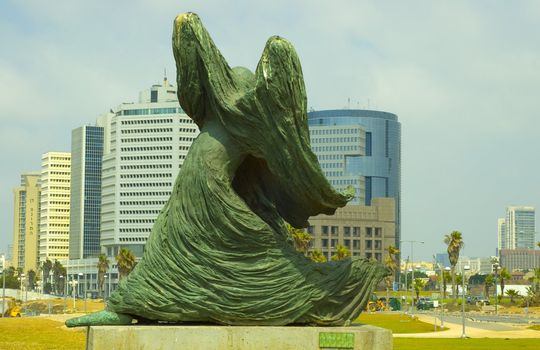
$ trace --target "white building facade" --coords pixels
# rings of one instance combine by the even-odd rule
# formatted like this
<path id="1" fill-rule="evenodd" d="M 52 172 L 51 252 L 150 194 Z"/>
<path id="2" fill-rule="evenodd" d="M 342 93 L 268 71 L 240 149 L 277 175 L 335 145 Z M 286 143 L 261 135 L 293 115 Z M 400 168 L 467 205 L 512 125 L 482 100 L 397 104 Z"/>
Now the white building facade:
<path id="1" fill-rule="evenodd" d="M 504 219 L 498 219 L 499 246 L 497 250 L 508 249 L 535 249 L 535 208 L 526 206 L 512 206 L 506 208 L 506 215 Z"/>
<path id="2" fill-rule="evenodd" d="M 42 262 L 49 258 L 52 261 L 56 260 L 67 259 L 69 255 L 69 235 L 70 213 L 70 188 L 71 166 L 71 154 L 68 152 L 49 152 L 42 155 L 41 168 L 40 185 L 41 189 L 40 200 L 39 249 L 39 261 Z"/>
<path id="3" fill-rule="evenodd" d="M 122 103 L 110 117 L 108 125 L 105 127 L 102 175 L 101 220 L 101 245 L 112 263 L 120 248 L 125 247 L 134 252 L 137 257 L 142 256 L 147 239 L 158 215 L 169 198 L 176 178 L 191 145 L 199 132 L 197 126 L 180 108 L 176 94 L 176 87 L 172 86 L 165 79 L 161 85 L 154 85 L 148 90 L 141 92 L 138 103 Z"/>

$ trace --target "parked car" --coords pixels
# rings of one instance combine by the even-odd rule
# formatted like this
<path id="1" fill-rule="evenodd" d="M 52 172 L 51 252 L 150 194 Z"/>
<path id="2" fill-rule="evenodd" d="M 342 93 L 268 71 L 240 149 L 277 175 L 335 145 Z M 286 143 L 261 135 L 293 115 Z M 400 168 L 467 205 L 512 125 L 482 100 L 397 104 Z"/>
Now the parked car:
<path id="1" fill-rule="evenodd" d="M 434 304 L 432 299 L 429 297 L 420 297 L 418 300 L 417 305 L 417 309 L 420 310 L 428 310 L 434 308 Z"/>
<path id="2" fill-rule="evenodd" d="M 481 296 L 468 296 L 467 299 L 467 303 L 473 305 L 490 305 L 490 300 Z"/>

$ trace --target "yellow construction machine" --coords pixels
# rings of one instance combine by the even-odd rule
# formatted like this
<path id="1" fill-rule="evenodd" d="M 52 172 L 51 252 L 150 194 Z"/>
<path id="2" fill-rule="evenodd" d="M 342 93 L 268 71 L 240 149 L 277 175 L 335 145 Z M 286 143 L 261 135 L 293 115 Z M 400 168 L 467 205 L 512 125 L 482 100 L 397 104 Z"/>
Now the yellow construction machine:
<path id="1" fill-rule="evenodd" d="M 3 301 L 4 318 L 5 317 L 21 317 L 22 308 L 21 307 L 13 297 L 6 297 Z"/>

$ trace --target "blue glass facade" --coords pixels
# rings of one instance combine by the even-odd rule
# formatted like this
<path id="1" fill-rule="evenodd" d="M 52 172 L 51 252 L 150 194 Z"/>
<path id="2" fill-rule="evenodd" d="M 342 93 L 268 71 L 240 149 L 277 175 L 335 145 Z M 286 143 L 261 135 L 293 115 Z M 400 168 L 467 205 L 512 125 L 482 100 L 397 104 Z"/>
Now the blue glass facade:
<path id="1" fill-rule="evenodd" d="M 84 196 L 84 214 L 83 237 L 83 258 L 98 256 L 100 252 L 100 227 L 101 205 L 101 175 L 103 151 L 103 127 L 86 127 L 85 147 Z"/>
<path id="2" fill-rule="evenodd" d="M 100 252 L 101 194 L 101 182 L 104 134 L 103 127 L 84 126 L 72 131 L 72 139 L 71 193 L 70 214 L 70 230 L 69 255 L 70 259 L 79 259 L 99 256 Z"/>
<path id="3" fill-rule="evenodd" d="M 308 119 L 312 149 L 317 156 L 322 169 L 330 182 L 336 189 L 341 191 L 348 185 L 352 185 L 356 191 L 356 195 L 351 203 L 370 205 L 372 198 L 383 197 L 393 197 L 396 202 L 396 246 L 399 246 L 401 178 L 401 126 L 396 115 L 391 113 L 368 110 L 357 110 L 346 109 L 342 110 L 329 110 L 308 112 Z"/>

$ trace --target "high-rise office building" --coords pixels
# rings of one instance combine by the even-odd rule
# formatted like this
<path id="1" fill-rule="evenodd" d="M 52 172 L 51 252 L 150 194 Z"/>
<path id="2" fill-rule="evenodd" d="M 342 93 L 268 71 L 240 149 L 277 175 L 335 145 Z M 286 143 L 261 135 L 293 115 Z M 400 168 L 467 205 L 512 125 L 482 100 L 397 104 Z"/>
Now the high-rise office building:
<path id="1" fill-rule="evenodd" d="M 47 259 L 53 260 L 67 259 L 69 254 L 69 235 L 70 213 L 70 189 L 71 167 L 71 154 L 68 152 L 49 152 L 42 155 L 41 162 L 41 171 L 40 184 L 41 188 L 40 199 L 39 249 L 39 260 L 44 261 Z"/>
<path id="2" fill-rule="evenodd" d="M 312 149 L 317 156 L 322 169 L 330 183 L 338 190 L 342 191 L 348 186 L 352 186 L 356 192 L 355 198 L 349 203 L 355 205 L 371 205 L 373 198 L 384 197 L 395 198 L 395 210 L 396 228 L 394 246 L 400 247 L 401 151 L 401 126 L 396 115 L 381 111 L 344 109 L 340 110 L 313 111 L 308 113 L 308 120 Z"/>
<path id="3" fill-rule="evenodd" d="M 14 268 L 20 268 L 25 272 L 32 270 L 37 271 L 38 261 L 39 230 L 40 202 L 40 172 L 34 173 L 21 174 L 21 185 L 13 189 L 14 195 L 14 212 L 13 235 L 13 250 L 12 254 L 13 264 Z"/>
<path id="4" fill-rule="evenodd" d="M 498 219 L 499 233 L 498 241 L 499 243 L 498 250 L 507 249 L 535 249 L 535 211 L 534 207 L 520 206 L 511 206 L 506 208 L 506 215 L 504 219 Z"/>
<path id="5" fill-rule="evenodd" d="M 101 189 L 102 161 L 103 154 L 104 130 L 103 126 L 82 126 L 72 131 L 71 150 L 71 183 L 69 255 L 70 259 L 79 259 L 97 257 L 100 253 Z"/>
<path id="6" fill-rule="evenodd" d="M 126 247 L 132 250 L 137 256 L 141 256 L 155 220 L 170 196 L 174 182 L 193 140 L 199 133 L 197 126 L 180 108 L 176 94 L 176 88 L 168 83 L 166 78 L 161 85 L 154 85 L 148 90 L 141 92 L 138 103 L 122 103 L 111 117 L 105 135 L 102 176 L 101 229 L 101 244 L 106 250 L 108 256 L 115 256 L 121 247 Z"/>

